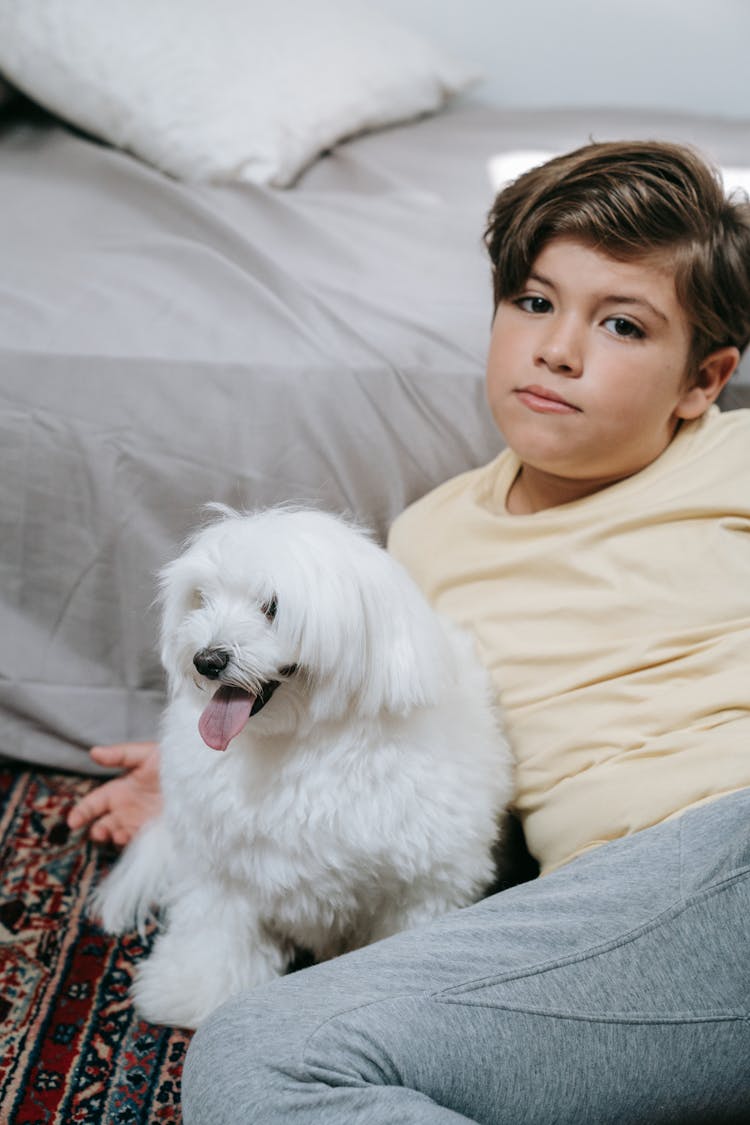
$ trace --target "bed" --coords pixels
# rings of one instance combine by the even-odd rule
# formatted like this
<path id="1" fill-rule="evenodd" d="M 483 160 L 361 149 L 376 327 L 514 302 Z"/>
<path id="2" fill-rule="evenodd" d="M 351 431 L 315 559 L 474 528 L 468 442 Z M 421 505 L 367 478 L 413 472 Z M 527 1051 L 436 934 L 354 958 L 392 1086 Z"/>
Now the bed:
<path id="1" fill-rule="evenodd" d="M 491 288 L 480 236 L 492 195 L 486 163 L 497 152 L 531 149 L 559 151 L 593 138 L 660 137 L 696 143 L 718 163 L 750 165 L 750 122 L 611 111 L 504 111 L 465 100 L 434 115 L 350 139 L 322 155 L 290 187 L 180 182 L 134 156 L 91 138 L 23 100 L 5 107 L 0 136 L 0 520 L 0 750 L 15 759 L 76 770 L 90 769 L 85 751 L 93 743 L 153 736 L 164 696 L 156 645 L 155 576 L 213 500 L 244 509 L 293 500 L 349 513 L 382 536 L 402 507 L 446 478 L 490 459 L 501 445 L 483 404 L 483 364 L 491 314 Z M 748 365 L 726 393 L 724 406 L 750 405 Z"/>

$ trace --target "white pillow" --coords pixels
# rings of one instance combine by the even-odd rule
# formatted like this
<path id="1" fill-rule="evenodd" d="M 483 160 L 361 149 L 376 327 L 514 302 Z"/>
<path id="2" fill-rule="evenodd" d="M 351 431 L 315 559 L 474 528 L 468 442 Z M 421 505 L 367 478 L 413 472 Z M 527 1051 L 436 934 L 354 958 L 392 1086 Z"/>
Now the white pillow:
<path id="1" fill-rule="evenodd" d="M 31 98 L 90 133 L 128 150 L 177 177 L 192 180 L 237 180 L 288 185 L 310 160 L 345 136 L 439 109 L 449 95 L 467 86 L 477 76 L 416 35 L 355 0 L 0 0 L 0 71 Z"/>
<path id="2" fill-rule="evenodd" d="M 513 150 L 492 156 L 487 163 L 487 170 L 491 186 L 497 192 L 525 172 L 544 163 L 557 154 L 551 151 L 537 150 Z M 722 166 L 719 170 L 726 194 L 730 195 L 736 191 L 745 192 L 750 196 L 750 167 Z"/>

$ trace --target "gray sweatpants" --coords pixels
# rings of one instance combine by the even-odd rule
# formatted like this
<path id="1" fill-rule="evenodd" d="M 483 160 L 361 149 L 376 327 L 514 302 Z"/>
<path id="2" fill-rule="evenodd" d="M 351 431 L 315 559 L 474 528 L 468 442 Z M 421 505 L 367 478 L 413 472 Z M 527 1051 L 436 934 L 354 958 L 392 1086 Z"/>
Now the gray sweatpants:
<path id="1" fill-rule="evenodd" d="M 196 1034 L 187 1056 L 183 1085 L 184 1125 L 295 1125 L 439 1125 L 471 1121 L 499 1125 L 602 1125 L 750 1121 L 750 789 L 689 812 L 674 820 L 595 850 L 548 876 L 522 885 L 417 929 L 279 980 L 223 1006 Z"/>

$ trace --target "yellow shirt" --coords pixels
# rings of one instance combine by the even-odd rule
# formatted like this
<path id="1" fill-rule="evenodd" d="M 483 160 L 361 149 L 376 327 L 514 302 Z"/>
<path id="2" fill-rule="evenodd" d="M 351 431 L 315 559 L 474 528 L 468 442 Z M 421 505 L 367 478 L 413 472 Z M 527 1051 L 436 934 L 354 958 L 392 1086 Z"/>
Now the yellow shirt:
<path id="1" fill-rule="evenodd" d="M 517 766 L 517 806 L 530 850 L 546 873 L 592 847 L 662 821 L 704 801 L 750 786 L 750 410 L 722 414 L 714 407 L 701 420 L 684 424 L 662 456 L 638 474 L 581 500 L 528 515 L 509 515 L 505 500 L 520 464 L 509 449 L 487 466 L 452 479 L 403 512 L 392 528 L 388 548 L 406 565 L 437 610 L 473 632 L 497 688 Z"/>

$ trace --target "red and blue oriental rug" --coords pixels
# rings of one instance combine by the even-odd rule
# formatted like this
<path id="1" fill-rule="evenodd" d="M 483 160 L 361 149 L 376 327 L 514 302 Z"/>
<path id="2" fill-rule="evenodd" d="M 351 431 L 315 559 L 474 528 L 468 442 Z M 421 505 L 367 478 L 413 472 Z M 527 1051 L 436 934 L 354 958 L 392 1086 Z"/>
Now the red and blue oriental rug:
<path id="1" fill-rule="evenodd" d="M 89 892 L 115 857 L 66 828 L 65 819 L 72 804 L 94 784 L 90 779 L 44 772 L 31 772 L 4 764 L 0 770 L 0 1125 L 95 1125 L 143 1125 L 179 1123 L 180 1076 L 190 1033 L 151 1025 L 135 1017 L 128 993 L 136 963 L 146 949 L 136 934 L 117 940 L 105 935 L 86 917 L 85 906 Z"/>

